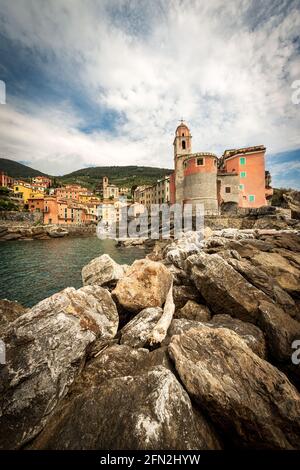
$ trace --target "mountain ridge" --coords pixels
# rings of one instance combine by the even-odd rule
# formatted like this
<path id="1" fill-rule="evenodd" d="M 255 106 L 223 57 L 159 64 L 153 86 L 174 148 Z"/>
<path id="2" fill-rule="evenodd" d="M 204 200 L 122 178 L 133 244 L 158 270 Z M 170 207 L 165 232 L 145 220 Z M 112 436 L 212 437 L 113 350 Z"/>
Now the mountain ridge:
<path id="1" fill-rule="evenodd" d="M 41 172 L 19 162 L 4 158 L 0 158 L 0 170 L 4 171 L 10 176 L 14 178 L 29 178 L 37 176 L 48 176 L 63 184 L 74 183 L 85 185 L 89 187 L 99 186 L 102 182 L 102 178 L 106 175 L 109 179 L 110 183 L 125 187 L 131 187 L 135 185 L 152 184 L 159 179 L 172 173 L 173 169 L 132 165 L 124 166 L 99 166 L 83 168 L 61 176 L 52 176 Z"/>

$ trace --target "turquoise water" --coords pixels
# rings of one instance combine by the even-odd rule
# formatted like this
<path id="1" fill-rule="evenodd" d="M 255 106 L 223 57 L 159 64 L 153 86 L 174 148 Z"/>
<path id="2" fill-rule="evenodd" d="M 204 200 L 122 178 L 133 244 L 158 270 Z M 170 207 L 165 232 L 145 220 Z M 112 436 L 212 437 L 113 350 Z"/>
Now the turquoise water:
<path id="1" fill-rule="evenodd" d="M 81 269 L 92 259 L 104 253 L 109 254 L 116 262 L 130 264 L 136 259 L 144 258 L 145 254 L 144 250 L 136 247 L 128 248 L 117 248 L 114 240 L 99 240 L 96 236 L 86 238 L 72 238 L 28 241 L 12 241 L 0 243 L 0 297 L 18 301 L 25 306 L 31 306 L 54 293 L 71 286 L 78 288 L 82 286 L 81 275 Z"/>

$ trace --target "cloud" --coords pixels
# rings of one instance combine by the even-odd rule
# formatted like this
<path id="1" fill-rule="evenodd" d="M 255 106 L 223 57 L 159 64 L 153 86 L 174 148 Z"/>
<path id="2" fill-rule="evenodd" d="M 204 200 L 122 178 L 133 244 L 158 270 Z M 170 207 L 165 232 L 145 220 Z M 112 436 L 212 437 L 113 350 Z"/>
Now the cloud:
<path id="1" fill-rule="evenodd" d="M 264 143 L 271 154 L 300 147 L 299 125 L 299 107 L 291 103 L 291 83 L 300 77 L 298 32 L 300 28 L 300 12 L 296 2 L 286 1 L 249 2 L 245 0 L 181 1 L 75 1 L 46 1 L 41 9 L 38 1 L 2 0 L 0 25 L 13 50 L 17 47 L 27 52 L 40 75 L 47 78 L 49 86 L 65 95 L 58 100 L 51 102 L 37 90 L 37 96 L 28 100 L 24 92 L 12 97 L 9 105 L 0 107 L 0 128 L 1 150 L 4 155 L 17 160 L 30 160 L 38 169 L 51 173 L 64 173 L 90 164 L 109 165 L 142 164 L 165 167 L 173 166 L 172 144 L 175 127 L 182 116 L 189 123 L 193 136 L 194 151 L 208 150 L 222 154 L 223 149 Z"/>

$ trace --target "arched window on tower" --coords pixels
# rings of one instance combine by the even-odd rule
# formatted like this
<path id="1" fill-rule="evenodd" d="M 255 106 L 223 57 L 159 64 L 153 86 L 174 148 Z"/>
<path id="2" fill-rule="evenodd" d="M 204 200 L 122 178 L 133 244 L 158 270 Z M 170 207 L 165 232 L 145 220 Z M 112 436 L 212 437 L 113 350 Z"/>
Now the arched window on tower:
<path id="1" fill-rule="evenodd" d="M 186 149 L 186 143 L 183 139 L 182 144 L 182 148 L 183 150 Z"/>

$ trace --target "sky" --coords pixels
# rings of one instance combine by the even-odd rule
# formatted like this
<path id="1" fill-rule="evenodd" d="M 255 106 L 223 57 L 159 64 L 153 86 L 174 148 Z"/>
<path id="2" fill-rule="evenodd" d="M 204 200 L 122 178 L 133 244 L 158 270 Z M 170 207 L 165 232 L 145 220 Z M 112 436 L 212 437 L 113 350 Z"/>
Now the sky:
<path id="1" fill-rule="evenodd" d="M 173 168 L 173 140 L 176 127 L 182 117 L 190 128 L 193 138 L 193 151 L 209 151 L 221 156 L 225 149 L 264 144 L 267 148 L 266 164 L 273 177 L 273 186 L 300 188 L 300 104 L 293 103 L 293 83 L 300 79 L 300 0 L 172 0 L 0 0 L 0 79 L 6 84 L 6 104 L 0 104 L 0 156 L 24 163 L 48 174 L 60 175 L 85 167 L 103 165 L 142 165 Z"/>

